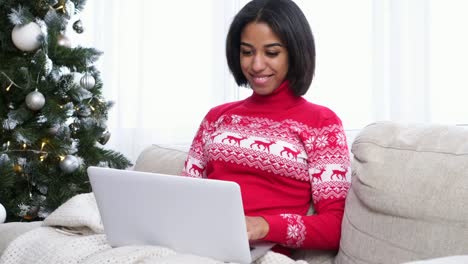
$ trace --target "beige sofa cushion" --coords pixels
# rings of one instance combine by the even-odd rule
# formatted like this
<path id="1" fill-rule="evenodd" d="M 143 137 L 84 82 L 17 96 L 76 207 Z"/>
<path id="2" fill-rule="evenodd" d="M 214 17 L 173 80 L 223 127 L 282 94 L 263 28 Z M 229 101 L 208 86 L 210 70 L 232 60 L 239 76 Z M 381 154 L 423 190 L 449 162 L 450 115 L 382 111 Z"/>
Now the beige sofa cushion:
<path id="1" fill-rule="evenodd" d="M 141 171 L 150 172 L 154 172 L 173 175 L 180 175 L 183 169 L 184 163 L 187 156 L 188 151 L 188 147 L 178 146 L 180 147 L 174 146 L 158 145 L 154 144 L 149 146 L 141 152 L 135 163 L 134 170 Z"/>
<path id="2" fill-rule="evenodd" d="M 345 215 L 343 221 L 340 249 L 335 261 L 336 264 L 353 263 L 399 263 L 407 261 L 468 253 L 468 130 L 459 127 L 413 124 L 400 124 L 389 122 L 382 122 L 369 125 L 358 135 L 352 146 L 353 160 L 352 167 L 353 173 L 352 186 L 346 202 Z"/>

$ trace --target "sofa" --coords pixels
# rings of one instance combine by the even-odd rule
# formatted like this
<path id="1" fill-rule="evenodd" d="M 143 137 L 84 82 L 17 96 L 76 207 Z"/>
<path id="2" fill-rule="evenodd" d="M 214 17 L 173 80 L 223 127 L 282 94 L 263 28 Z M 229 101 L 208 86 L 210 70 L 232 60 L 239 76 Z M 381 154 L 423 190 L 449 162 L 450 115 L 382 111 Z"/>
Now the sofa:
<path id="1" fill-rule="evenodd" d="M 294 253 L 293 258 L 305 260 L 309 263 L 361 264 L 374 263 L 412 263 L 417 264 L 468 263 L 468 128 L 430 124 L 410 124 L 390 122 L 377 122 L 364 127 L 353 140 L 351 145 L 352 165 L 352 184 L 346 202 L 345 212 L 342 224 L 342 234 L 339 251 L 298 250 Z M 145 149 L 139 156 L 133 169 L 141 171 L 177 174 L 182 170 L 188 146 L 177 146 L 153 145 Z M 30 223 L 12 223 L 0 224 L 0 255 L 16 237 L 41 225 L 41 221 Z"/>

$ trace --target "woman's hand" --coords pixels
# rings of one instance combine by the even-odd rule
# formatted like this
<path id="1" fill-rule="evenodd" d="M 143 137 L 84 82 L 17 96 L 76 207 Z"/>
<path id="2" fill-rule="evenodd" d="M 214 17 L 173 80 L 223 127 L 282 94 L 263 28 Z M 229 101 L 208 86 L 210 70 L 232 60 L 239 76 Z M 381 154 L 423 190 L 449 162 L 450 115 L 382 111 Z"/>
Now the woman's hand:
<path id="1" fill-rule="evenodd" d="M 267 221 L 262 217 L 253 217 L 247 216 L 245 217 L 246 221 L 247 230 L 249 241 L 251 241 L 258 240 L 263 238 L 268 234 L 269 230 L 269 225 Z"/>

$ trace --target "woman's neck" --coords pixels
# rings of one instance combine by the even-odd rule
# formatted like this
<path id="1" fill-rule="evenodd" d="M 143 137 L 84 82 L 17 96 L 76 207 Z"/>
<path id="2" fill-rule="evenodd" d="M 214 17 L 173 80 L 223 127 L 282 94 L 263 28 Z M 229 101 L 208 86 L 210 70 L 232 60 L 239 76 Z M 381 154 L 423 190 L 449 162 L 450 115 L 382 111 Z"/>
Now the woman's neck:
<path id="1" fill-rule="evenodd" d="M 292 90 L 290 89 L 288 80 L 284 82 L 270 94 L 266 95 L 260 95 L 253 92 L 251 96 L 246 99 L 245 104 L 246 107 L 255 107 L 255 108 L 259 107 L 271 110 L 273 111 L 284 110 L 288 109 L 296 105 L 304 99 L 299 96 L 295 96 Z"/>

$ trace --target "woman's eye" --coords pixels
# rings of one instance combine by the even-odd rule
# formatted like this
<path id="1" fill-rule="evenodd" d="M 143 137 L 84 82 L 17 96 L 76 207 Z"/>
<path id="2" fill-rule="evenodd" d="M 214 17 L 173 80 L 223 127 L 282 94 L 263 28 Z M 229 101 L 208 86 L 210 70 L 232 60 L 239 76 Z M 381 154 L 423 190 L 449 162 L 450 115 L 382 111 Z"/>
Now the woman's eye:
<path id="1" fill-rule="evenodd" d="M 248 50 L 241 50 L 241 54 L 244 56 L 248 56 L 252 55 L 252 51 Z"/>
<path id="2" fill-rule="evenodd" d="M 278 52 L 266 52 L 266 55 L 269 57 L 275 57 L 280 53 Z"/>

